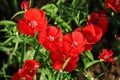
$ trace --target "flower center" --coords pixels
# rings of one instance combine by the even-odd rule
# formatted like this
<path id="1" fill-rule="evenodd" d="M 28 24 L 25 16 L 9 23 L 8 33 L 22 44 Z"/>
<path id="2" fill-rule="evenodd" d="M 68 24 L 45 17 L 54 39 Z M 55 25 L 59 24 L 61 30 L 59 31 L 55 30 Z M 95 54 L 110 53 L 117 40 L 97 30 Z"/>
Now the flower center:
<path id="1" fill-rule="evenodd" d="M 32 20 L 34 21 L 30 21 L 29 23 L 29 27 L 30 26 L 33 28 L 37 26 L 38 25 L 36 21 Z"/>
<path id="2" fill-rule="evenodd" d="M 105 54 L 104 59 L 108 59 L 110 57 L 106 55 Z"/>
<path id="3" fill-rule="evenodd" d="M 73 41 L 72 47 L 73 46 L 75 47 L 79 44 L 77 42 Z"/>
<path id="4" fill-rule="evenodd" d="M 50 34 L 47 38 L 48 40 L 53 41 L 54 41 L 54 36 L 53 38 Z"/>
<path id="5" fill-rule="evenodd" d="M 33 71 L 33 69 L 30 69 L 30 73 L 34 72 Z"/>
<path id="6" fill-rule="evenodd" d="M 67 56 L 63 55 L 63 61 L 66 61 L 66 57 Z"/>

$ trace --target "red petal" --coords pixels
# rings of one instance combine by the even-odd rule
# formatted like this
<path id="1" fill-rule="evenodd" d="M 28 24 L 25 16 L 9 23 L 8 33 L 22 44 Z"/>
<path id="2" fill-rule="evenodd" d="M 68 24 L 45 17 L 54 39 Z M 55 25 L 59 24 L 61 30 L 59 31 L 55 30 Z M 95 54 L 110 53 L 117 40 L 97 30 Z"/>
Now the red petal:
<path id="1" fill-rule="evenodd" d="M 24 13 L 24 18 L 30 21 L 34 20 L 38 20 L 41 19 L 41 14 L 43 13 L 40 13 L 40 11 L 34 8 L 32 8 L 30 9 Z"/>

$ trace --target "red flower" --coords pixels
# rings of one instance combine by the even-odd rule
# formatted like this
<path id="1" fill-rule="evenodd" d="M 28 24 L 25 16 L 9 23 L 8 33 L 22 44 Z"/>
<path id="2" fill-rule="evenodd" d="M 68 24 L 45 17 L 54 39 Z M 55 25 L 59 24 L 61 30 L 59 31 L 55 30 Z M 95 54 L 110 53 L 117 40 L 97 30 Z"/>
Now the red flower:
<path id="1" fill-rule="evenodd" d="M 82 32 L 84 36 L 87 40 L 87 42 L 84 47 L 85 47 L 85 50 L 92 50 L 92 44 L 96 44 L 101 38 L 102 36 L 102 32 L 101 28 L 97 27 L 99 26 L 87 25 L 89 26 L 86 26 L 82 28 Z M 78 29 L 77 28 L 77 30 L 78 30 Z"/>
<path id="2" fill-rule="evenodd" d="M 61 42 L 62 44 L 61 38 L 62 40 L 62 33 L 61 29 L 57 28 L 53 26 L 48 26 L 46 30 L 41 31 L 38 36 L 38 40 L 40 44 L 41 44 L 48 50 L 49 50 L 53 51 L 62 46 Z"/>
<path id="3" fill-rule="evenodd" d="M 21 8 L 27 10 L 28 10 L 29 6 L 29 2 L 25 0 L 23 0 L 21 3 Z"/>
<path id="4" fill-rule="evenodd" d="M 88 21 L 87 24 L 90 25 L 92 24 L 97 26 L 101 28 L 104 34 L 107 30 L 108 26 L 108 19 L 106 15 L 107 14 L 100 12 L 102 13 L 97 14 L 99 13 L 93 13 L 88 17 Z"/>
<path id="5" fill-rule="evenodd" d="M 107 51 L 109 50 L 105 49 L 103 49 L 102 53 L 99 53 L 101 54 L 97 57 L 100 59 L 103 59 L 105 63 L 107 61 L 108 61 L 112 63 L 113 65 L 114 63 L 114 59 L 112 57 L 113 53 L 112 50 Z"/>
<path id="6" fill-rule="evenodd" d="M 68 34 L 64 35 L 63 40 L 63 48 L 65 53 L 71 55 L 71 56 L 75 56 L 82 53 L 84 50 L 84 45 L 86 44 L 86 40 L 82 34 L 81 32 L 75 31 L 73 32 L 71 33 L 73 34 Z"/>
<path id="7" fill-rule="evenodd" d="M 30 9 L 24 13 L 24 19 L 20 19 L 18 22 L 18 28 L 21 33 L 28 35 L 34 36 L 36 32 L 38 32 L 42 30 L 46 29 L 47 23 L 46 16 L 45 18 L 45 13 L 41 10 L 34 9 Z"/>
<path id="8" fill-rule="evenodd" d="M 22 68 L 20 69 L 19 70 L 19 71 L 12 76 L 12 80 L 17 80 L 22 79 L 29 80 L 33 80 L 33 78 L 36 73 L 36 72 L 40 66 L 40 64 L 34 60 L 26 60 Z"/>
<path id="9" fill-rule="evenodd" d="M 116 12 L 120 12 L 120 0 L 105 0 L 105 4 L 106 8 L 111 8 Z"/>
<path id="10" fill-rule="evenodd" d="M 24 73 L 32 77 L 34 77 L 34 75 L 35 75 L 37 70 L 40 66 L 40 64 L 35 60 L 26 60 L 22 68 L 23 72 Z"/>
<path id="11" fill-rule="evenodd" d="M 84 36 L 87 40 L 87 44 L 94 44 L 98 42 L 101 38 L 102 36 L 102 32 L 101 28 L 97 27 L 99 26 L 87 25 L 89 26 L 86 26 L 82 28 L 82 32 Z"/>
<path id="12" fill-rule="evenodd" d="M 71 72 L 72 71 L 75 70 L 76 67 L 78 66 L 76 64 L 79 59 L 79 57 L 78 56 L 75 56 L 73 57 L 73 56 L 68 56 L 68 55 L 64 54 L 63 50 L 61 50 L 60 49 L 50 53 L 50 59 L 51 59 L 52 63 L 54 69 L 56 69 L 56 70 L 62 70 L 63 65 L 67 59 L 68 60 L 68 63 L 66 65 L 64 70 L 68 71 L 68 72 Z M 69 60 L 68 59 L 69 59 Z"/>

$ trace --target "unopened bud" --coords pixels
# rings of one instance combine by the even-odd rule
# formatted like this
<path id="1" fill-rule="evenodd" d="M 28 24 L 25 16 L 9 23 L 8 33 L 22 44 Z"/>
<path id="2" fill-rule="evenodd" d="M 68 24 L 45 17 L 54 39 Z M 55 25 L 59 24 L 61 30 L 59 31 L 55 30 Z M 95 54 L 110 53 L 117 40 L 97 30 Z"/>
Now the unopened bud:
<path id="1" fill-rule="evenodd" d="M 28 10 L 29 6 L 29 1 L 23 0 L 21 3 L 21 9 Z"/>

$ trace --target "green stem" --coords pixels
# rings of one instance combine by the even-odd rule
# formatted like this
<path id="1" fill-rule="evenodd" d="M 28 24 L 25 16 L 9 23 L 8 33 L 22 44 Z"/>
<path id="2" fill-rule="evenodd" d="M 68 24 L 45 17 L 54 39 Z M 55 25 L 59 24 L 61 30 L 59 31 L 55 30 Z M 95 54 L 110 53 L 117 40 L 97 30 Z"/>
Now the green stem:
<path id="1" fill-rule="evenodd" d="M 21 58 L 21 62 L 20 66 L 23 64 L 26 58 L 26 41 L 24 40 L 23 46 L 23 50 L 21 54 L 22 54 Z"/>
<path id="2" fill-rule="evenodd" d="M 12 37 L 9 38 L 5 41 L 1 44 L 4 45 L 6 44 L 14 38 Z"/>
<path id="3" fill-rule="evenodd" d="M 17 50 L 19 43 L 19 37 L 17 35 L 17 42 L 16 40 L 15 46 L 13 50 L 8 59 L 8 64 L 10 65 L 12 61 L 12 58 L 15 53 L 16 49 Z"/>

